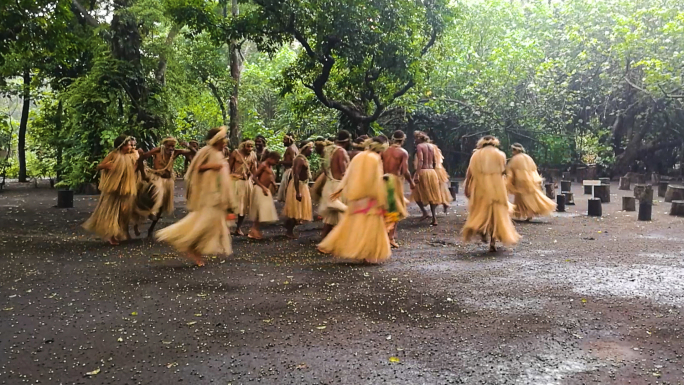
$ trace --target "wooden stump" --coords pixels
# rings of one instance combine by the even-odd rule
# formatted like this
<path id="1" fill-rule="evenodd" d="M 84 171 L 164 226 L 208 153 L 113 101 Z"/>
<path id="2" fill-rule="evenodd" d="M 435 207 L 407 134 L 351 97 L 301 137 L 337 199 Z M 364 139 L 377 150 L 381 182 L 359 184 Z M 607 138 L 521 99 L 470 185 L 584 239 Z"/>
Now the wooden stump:
<path id="1" fill-rule="evenodd" d="M 591 216 L 598 217 L 602 216 L 602 212 L 601 199 L 597 198 L 590 198 L 588 201 L 588 216 Z"/>
<path id="2" fill-rule="evenodd" d="M 584 194 L 586 195 L 590 195 L 592 194 L 592 190 L 593 186 L 589 185 L 584 185 Z"/>
<path id="3" fill-rule="evenodd" d="M 562 194 L 558 194 L 556 198 L 557 204 L 557 212 L 565 212 L 566 196 Z"/>
<path id="4" fill-rule="evenodd" d="M 638 199 L 638 197 L 642 194 L 643 190 L 648 186 L 644 184 L 636 184 L 633 189 L 634 193 L 634 197 Z"/>
<path id="5" fill-rule="evenodd" d="M 603 185 L 605 184 L 594 186 L 594 197 L 597 198 L 601 199 L 602 204 L 603 203 L 610 203 L 610 185 Z"/>
<path id="6" fill-rule="evenodd" d="M 641 221 L 651 221 L 652 211 L 652 202 L 644 202 L 640 201 L 639 207 L 638 220 Z"/>
<path id="7" fill-rule="evenodd" d="M 633 197 L 627 196 L 623 196 L 622 199 L 622 210 L 625 211 L 631 212 L 636 211 L 636 199 Z"/>
<path id="8" fill-rule="evenodd" d="M 62 208 L 73 208 L 73 205 L 74 191 L 70 190 L 64 190 L 60 189 L 59 191 L 58 189 L 57 206 L 55 207 Z"/>
<path id="9" fill-rule="evenodd" d="M 545 186 L 546 196 L 550 199 L 554 199 L 555 195 L 555 188 L 553 183 L 546 183 Z"/>
<path id="10" fill-rule="evenodd" d="M 677 216 L 684 216 L 684 200 L 673 200 L 671 208 L 670 215 Z"/>
<path id="11" fill-rule="evenodd" d="M 640 203 L 648 203 L 652 205 L 653 199 L 653 190 L 652 186 L 648 185 L 644 185 L 642 189 L 641 187 L 638 191 L 636 189 L 635 192 L 635 197 Z"/>
<path id="12" fill-rule="evenodd" d="M 675 200 L 684 200 L 684 186 L 678 185 L 674 185 L 670 184 L 672 185 L 668 185 L 665 196 L 665 202 L 671 202 Z"/>
<path id="13" fill-rule="evenodd" d="M 665 181 L 662 181 L 658 183 L 658 197 L 665 197 L 669 182 Z"/>
<path id="14" fill-rule="evenodd" d="M 572 182 L 568 180 L 565 180 L 561 181 L 561 191 L 563 192 L 567 191 L 571 191 Z"/>
<path id="15" fill-rule="evenodd" d="M 625 177 L 621 177 L 619 183 L 619 190 L 630 190 L 630 179 Z"/>
<path id="16" fill-rule="evenodd" d="M 562 191 L 562 193 L 565 197 L 565 204 L 569 206 L 574 205 L 575 205 L 574 198 L 574 194 L 570 191 Z"/>
<path id="17" fill-rule="evenodd" d="M 610 185 L 610 178 L 599 178 L 600 181 L 602 185 Z"/>

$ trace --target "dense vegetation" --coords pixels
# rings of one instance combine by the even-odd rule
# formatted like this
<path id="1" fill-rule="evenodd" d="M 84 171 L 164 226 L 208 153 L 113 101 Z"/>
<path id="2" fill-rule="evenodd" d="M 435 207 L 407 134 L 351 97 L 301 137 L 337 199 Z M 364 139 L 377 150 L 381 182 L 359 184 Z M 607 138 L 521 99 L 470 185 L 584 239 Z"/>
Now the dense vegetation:
<path id="1" fill-rule="evenodd" d="M 541 1 L 499 0 L 483 1 L 309 0 L 164 0 L 18 0 L 0 5 L 0 169 L 21 179 L 58 175 L 65 185 L 76 186 L 94 179 L 94 164 L 103 157 L 117 135 L 123 132 L 137 136 L 147 149 L 168 134 L 185 140 L 201 138 L 208 128 L 224 124 L 230 127 L 232 146 L 243 136 L 266 135 L 270 147 L 278 148 L 283 134 L 291 131 L 301 138 L 329 134 L 342 127 L 358 133 L 427 130 L 444 149 L 452 173 L 463 169 L 476 139 L 487 132 L 497 134 L 504 143 L 522 142 L 543 166 L 562 168 L 594 163 L 610 174 L 640 169 L 666 174 L 684 159 L 684 0 L 545 0 Z"/>

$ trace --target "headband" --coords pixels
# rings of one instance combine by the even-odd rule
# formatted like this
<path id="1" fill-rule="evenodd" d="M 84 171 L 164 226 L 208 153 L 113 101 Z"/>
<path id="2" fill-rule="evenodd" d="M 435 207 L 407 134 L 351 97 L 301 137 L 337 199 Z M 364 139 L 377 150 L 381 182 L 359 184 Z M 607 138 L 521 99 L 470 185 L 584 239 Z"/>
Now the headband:
<path id="1" fill-rule="evenodd" d="M 289 135 L 285 135 L 284 137 L 285 139 L 289 139 L 292 142 L 294 142 L 294 138 L 293 137 Z"/>
<path id="2" fill-rule="evenodd" d="M 313 142 L 309 142 L 298 150 L 300 150 L 300 152 L 308 148 L 312 148 L 314 144 Z"/>
<path id="3" fill-rule="evenodd" d="M 164 145 L 169 142 L 173 142 L 175 146 L 176 143 L 177 145 L 177 139 L 173 137 L 168 137 L 164 139 L 163 138 L 162 145 Z"/>
<path id="4" fill-rule="evenodd" d="M 242 149 L 247 145 L 251 145 L 253 148 L 255 144 L 254 141 L 250 140 L 246 140 L 248 141 L 243 141 L 243 142 L 239 144 L 238 149 Z"/>
<path id="5" fill-rule="evenodd" d="M 217 143 L 220 140 L 224 140 L 226 136 L 227 131 L 225 126 L 221 126 L 219 130 L 208 142 L 209 145 L 213 145 Z"/>
<path id="6" fill-rule="evenodd" d="M 479 139 L 476 146 L 479 149 L 484 147 L 485 146 L 490 145 L 496 147 L 498 147 L 500 144 L 499 140 L 495 137 L 487 138 L 486 140 L 483 136 L 483 138 Z"/>
<path id="7" fill-rule="evenodd" d="M 368 147 L 369 150 L 379 153 L 384 151 L 388 148 L 388 144 L 386 143 L 382 143 L 376 142 L 371 140 L 371 142 Z"/>
<path id="8" fill-rule="evenodd" d="M 132 138 L 131 136 L 127 136 L 124 140 L 120 145 L 116 147 L 116 150 L 120 150 L 125 144 L 129 142 Z"/>
<path id="9" fill-rule="evenodd" d="M 526 152 L 524 147 L 521 145 L 517 143 L 516 143 L 511 146 L 511 148 L 514 150 L 516 150 L 520 152 L 524 153 Z"/>

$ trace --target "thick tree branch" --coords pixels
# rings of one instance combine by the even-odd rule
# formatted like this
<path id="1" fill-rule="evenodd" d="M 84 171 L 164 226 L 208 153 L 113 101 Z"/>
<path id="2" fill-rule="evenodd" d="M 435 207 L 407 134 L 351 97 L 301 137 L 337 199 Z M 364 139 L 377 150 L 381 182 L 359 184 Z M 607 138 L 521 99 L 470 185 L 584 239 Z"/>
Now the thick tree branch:
<path id="1" fill-rule="evenodd" d="M 98 27 L 99 23 L 94 17 L 90 15 L 86 8 L 81 5 L 78 0 L 72 0 L 72 4 L 75 9 L 76 7 L 76 9 L 85 20 L 87 24 L 93 27 Z"/>
<path id="2" fill-rule="evenodd" d="M 160 57 L 157 69 L 155 72 L 155 78 L 160 84 L 165 84 L 165 75 L 167 67 L 168 59 L 166 54 L 167 53 L 163 51 L 160 56 Z M 165 42 L 167 47 L 171 46 L 176 37 L 180 30 L 180 25 L 174 24 L 168 34 Z"/>

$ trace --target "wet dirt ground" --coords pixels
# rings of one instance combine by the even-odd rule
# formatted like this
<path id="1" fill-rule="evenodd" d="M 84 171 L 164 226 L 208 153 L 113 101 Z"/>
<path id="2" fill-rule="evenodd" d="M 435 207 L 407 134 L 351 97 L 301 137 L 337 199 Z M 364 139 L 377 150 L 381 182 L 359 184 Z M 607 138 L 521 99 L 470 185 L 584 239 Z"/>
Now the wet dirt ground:
<path id="1" fill-rule="evenodd" d="M 486 244 L 464 244 L 455 237 L 466 219 L 465 201 L 460 193 L 449 215 L 440 214 L 436 229 L 418 221 L 418 210 L 411 206 L 413 217 L 400 224 L 401 249 L 383 266 L 365 266 L 341 263 L 315 252 L 321 222 L 301 226 L 299 240 L 287 240 L 280 226 L 266 227 L 266 240 L 234 239 L 235 256 L 213 260 L 204 268 L 191 267 L 167 245 L 138 239 L 113 248 L 79 228 L 96 204 L 97 196 L 76 196 L 74 209 L 56 209 L 56 191 L 11 185 L 0 198 L 0 383 L 7 384 L 476 384 L 684 384 L 684 340 L 682 314 L 684 299 L 684 219 L 668 216 L 669 204 L 657 202 L 653 209 L 653 222 L 637 222 L 635 213 L 620 212 L 620 196 L 632 194 L 613 185 L 612 203 L 603 205 L 603 219 L 585 216 L 587 196 L 574 184 L 576 206 L 567 207 L 569 212 L 515 225 L 524 238 L 519 245 L 488 254 Z M 183 192 L 178 187 L 176 218 L 164 218 L 160 228 L 183 216 Z"/>

